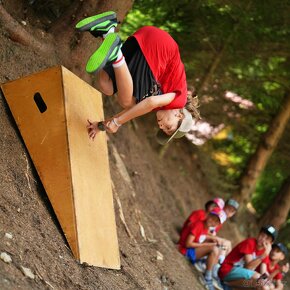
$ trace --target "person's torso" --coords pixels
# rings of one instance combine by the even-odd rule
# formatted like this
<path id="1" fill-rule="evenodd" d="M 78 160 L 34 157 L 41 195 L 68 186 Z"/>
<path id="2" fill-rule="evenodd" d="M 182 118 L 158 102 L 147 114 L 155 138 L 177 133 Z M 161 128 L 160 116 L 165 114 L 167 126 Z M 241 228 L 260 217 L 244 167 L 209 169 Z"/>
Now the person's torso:
<path id="1" fill-rule="evenodd" d="M 186 241 L 188 237 L 190 234 L 194 236 L 194 238 L 193 242 L 198 243 L 203 243 L 206 239 L 206 235 L 208 234 L 208 230 L 205 226 L 204 222 L 202 221 L 197 221 L 196 223 L 192 224 L 191 224 L 182 232 L 181 237 L 179 241 L 179 248 L 182 253 L 185 254 L 186 250 Z"/>
<path id="2" fill-rule="evenodd" d="M 254 238 L 249 238 L 236 245 L 228 255 L 222 264 L 219 271 L 219 275 L 222 280 L 230 271 L 231 271 L 233 267 L 244 267 L 245 265 L 245 255 L 252 255 L 252 258 L 255 259 L 264 253 L 265 249 L 258 250 L 257 245 L 257 240 Z"/>
<path id="3" fill-rule="evenodd" d="M 282 275 L 280 270 L 280 266 L 277 264 L 276 264 L 273 266 L 271 266 L 271 261 L 270 258 L 266 264 L 267 268 L 267 272 L 270 274 L 275 273 L 273 272 L 278 271 L 276 275 L 272 278 L 275 280 L 280 280 L 282 279 Z"/>
<path id="4" fill-rule="evenodd" d="M 180 58 L 178 46 L 172 37 L 166 32 L 156 27 L 150 26 L 144 26 L 133 34 L 137 41 L 156 80 L 160 85 L 163 94 L 173 92 L 177 93 L 175 99 L 169 104 L 159 109 L 169 109 L 182 108 L 185 106 L 187 97 L 187 91 L 186 78 L 184 66 Z"/>

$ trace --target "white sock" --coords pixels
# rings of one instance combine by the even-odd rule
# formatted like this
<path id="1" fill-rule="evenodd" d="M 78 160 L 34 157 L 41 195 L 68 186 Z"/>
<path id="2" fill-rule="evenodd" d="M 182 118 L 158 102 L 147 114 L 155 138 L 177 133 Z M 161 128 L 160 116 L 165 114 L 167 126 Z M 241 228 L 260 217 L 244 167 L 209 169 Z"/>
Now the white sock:
<path id="1" fill-rule="evenodd" d="M 225 255 L 220 255 L 218 260 L 221 265 L 223 263 L 225 259 Z"/>
<path id="2" fill-rule="evenodd" d="M 212 271 L 210 270 L 206 270 L 206 271 L 204 275 L 205 279 L 208 280 L 212 280 Z"/>
<path id="3" fill-rule="evenodd" d="M 121 48 L 118 53 L 117 58 L 113 63 L 112 66 L 115 68 L 122 66 L 125 62 L 125 59 L 121 50 Z"/>
<path id="4" fill-rule="evenodd" d="M 108 34 L 113 33 L 115 32 L 115 28 L 113 25 L 113 28 L 112 26 L 106 34 L 103 34 L 103 40 Z"/>
<path id="5" fill-rule="evenodd" d="M 218 278 L 218 274 L 219 268 L 222 266 L 219 264 L 215 264 L 212 269 L 212 275 L 214 278 Z"/>

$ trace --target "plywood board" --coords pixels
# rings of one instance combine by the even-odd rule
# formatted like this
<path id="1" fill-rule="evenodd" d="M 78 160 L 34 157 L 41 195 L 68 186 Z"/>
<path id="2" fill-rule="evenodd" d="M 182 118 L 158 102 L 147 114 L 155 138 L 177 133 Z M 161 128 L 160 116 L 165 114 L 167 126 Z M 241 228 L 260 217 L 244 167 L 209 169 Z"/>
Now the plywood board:
<path id="1" fill-rule="evenodd" d="M 33 162 L 36 168 L 56 215 L 75 256 L 79 258 L 77 239 L 74 205 L 72 190 L 70 165 L 65 113 L 64 110 L 64 99 L 62 85 L 61 69 L 57 67 L 19 79 L 19 80 L 9 82 L 1 86 L 5 97 Z M 47 110 L 41 114 L 35 102 L 34 97 L 35 93 L 39 93 L 47 106 Z"/>
<path id="2" fill-rule="evenodd" d="M 120 263 L 113 202 L 106 136 L 106 132 L 100 132 L 93 141 L 88 138 L 86 127 L 88 118 L 92 120 L 100 120 L 104 118 L 103 113 L 103 107 L 101 95 L 93 88 L 63 67 L 63 80 L 67 121 L 69 146 L 70 150 L 70 160 L 72 176 L 73 191 L 76 213 L 76 219 L 78 232 L 80 233 L 79 238 L 80 260 L 92 264 L 102 267 L 120 269 Z"/>
<path id="3" fill-rule="evenodd" d="M 90 118 L 94 120 L 103 118 L 102 100 L 100 93 L 66 69 L 60 66 L 7 83 L 1 86 L 6 99 L 35 166 L 73 253 L 78 260 L 92 265 L 116 269 L 120 269 L 120 262 L 113 204 L 106 138 L 105 132 L 100 132 L 93 143 L 88 137 L 86 129 L 86 119 Z M 40 95 L 47 108 L 41 113 L 41 102 L 35 102 L 35 94 Z"/>

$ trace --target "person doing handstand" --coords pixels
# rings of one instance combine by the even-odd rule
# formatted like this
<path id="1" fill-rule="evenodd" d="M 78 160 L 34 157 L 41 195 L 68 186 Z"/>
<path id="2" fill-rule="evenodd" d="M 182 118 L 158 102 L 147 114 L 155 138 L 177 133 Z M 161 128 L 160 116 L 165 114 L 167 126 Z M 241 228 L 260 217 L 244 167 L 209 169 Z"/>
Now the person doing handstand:
<path id="1" fill-rule="evenodd" d="M 168 33 L 156 27 L 146 26 L 139 29 L 122 44 L 119 35 L 114 32 L 117 25 L 116 13 L 111 11 L 86 18 L 77 23 L 76 28 L 80 31 L 89 31 L 96 37 L 100 36 L 104 39 L 100 47 L 92 54 L 87 63 L 86 68 L 87 73 L 96 73 L 97 88 L 106 95 L 117 93 L 117 99 L 123 110 L 118 114 L 104 121 L 106 131 L 110 133 L 116 133 L 121 126 L 132 119 L 156 110 L 157 123 L 160 129 L 157 135 L 157 140 L 162 146 L 174 138 L 179 138 L 183 136 L 192 128 L 192 113 L 195 118 L 200 118 L 197 108 L 197 98 L 193 98 L 191 92 L 188 92 L 184 66 L 181 60 L 178 45 Z M 99 130 L 98 122 L 88 121 L 88 133 L 90 138 L 94 139 Z"/>

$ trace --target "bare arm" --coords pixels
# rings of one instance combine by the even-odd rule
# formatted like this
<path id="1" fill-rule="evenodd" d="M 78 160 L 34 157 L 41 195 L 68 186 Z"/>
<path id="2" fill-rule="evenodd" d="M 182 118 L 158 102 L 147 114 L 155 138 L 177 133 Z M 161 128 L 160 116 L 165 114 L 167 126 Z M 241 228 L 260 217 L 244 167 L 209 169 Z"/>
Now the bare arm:
<path id="1" fill-rule="evenodd" d="M 252 270 L 255 270 L 261 263 L 264 258 L 266 258 L 266 255 L 259 256 L 255 259 L 252 258 L 254 257 L 250 254 L 247 255 L 246 254 L 244 258 L 246 263 L 245 266 L 245 268 Z"/>
<path id="2" fill-rule="evenodd" d="M 260 267 L 260 273 L 263 274 L 265 273 L 268 274 L 267 271 L 267 267 L 265 263 L 262 263 Z"/>
<path id="3" fill-rule="evenodd" d="M 284 286 L 281 280 L 277 280 L 277 283 L 275 288 L 273 289 L 276 290 L 280 290 L 284 289 Z"/>
<path id="4" fill-rule="evenodd" d="M 208 235 L 207 236 L 207 240 L 210 240 L 215 242 L 219 245 L 221 245 L 223 241 L 223 239 L 217 236 L 215 236 L 210 234 Z"/>
<path id="5" fill-rule="evenodd" d="M 272 246 L 271 243 L 267 242 L 265 242 L 264 241 L 263 246 L 265 250 L 264 253 L 260 256 L 256 257 L 258 258 L 253 259 L 253 256 L 250 254 L 245 255 L 245 260 L 246 264 L 245 268 L 252 270 L 255 270 L 269 254 L 271 250 Z"/>
<path id="6" fill-rule="evenodd" d="M 105 120 L 106 131 L 112 133 L 116 133 L 119 127 L 115 123 L 121 125 L 135 118 L 146 114 L 150 112 L 156 108 L 164 106 L 172 102 L 175 97 L 176 93 L 166 93 L 166 94 L 155 96 L 148 97 L 137 104 L 129 108 L 122 111 L 116 115 L 106 121 Z M 99 122 L 92 122 L 88 120 L 89 124 L 87 127 L 89 136 L 93 140 L 98 131 L 99 131 L 97 126 Z M 115 122 L 112 121 L 114 118 Z"/>
<path id="7" fill-rule="evenodd" d="M 126 110 L 121 114 L 118 114 L 117 121 L 119 124 L 123 124 L 135 118 L 146 114 L 150 112 L 156 108 L 164 106 L 172 102 L 175 96 L 175 93 L 168 93 L 161 95 L 148 97 L 137 104 Z"/>
<path id="8" fill-rule="evenodd" d="M 195 236 L 194 236 L 190 234 L 187 239 L 185 244 L 187 248 L 195 248 L 209 246 L 214 246 L 217 244 L 215 243 L 198 243 L 194 242 Z"/>

